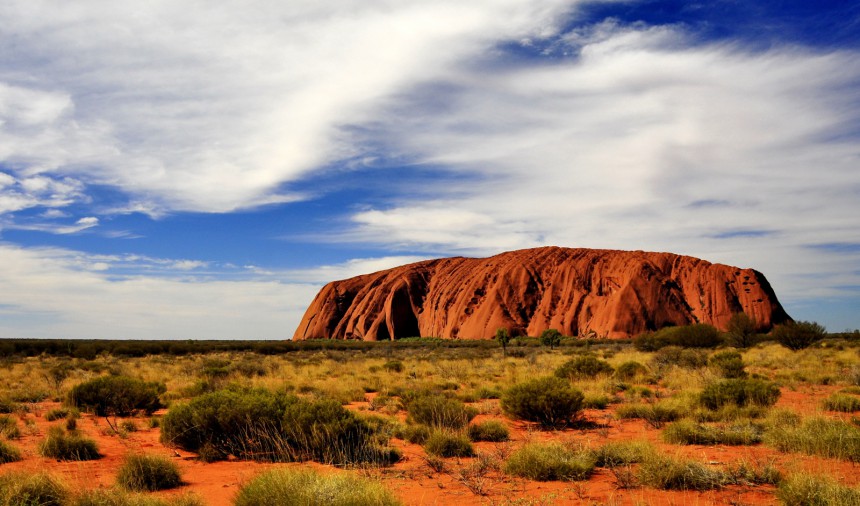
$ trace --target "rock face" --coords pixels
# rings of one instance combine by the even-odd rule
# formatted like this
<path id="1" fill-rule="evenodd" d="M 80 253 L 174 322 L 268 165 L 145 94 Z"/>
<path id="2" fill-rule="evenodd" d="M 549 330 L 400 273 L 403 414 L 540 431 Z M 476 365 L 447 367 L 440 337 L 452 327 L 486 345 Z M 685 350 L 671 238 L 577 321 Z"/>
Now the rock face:
<path id="1" fill-rule="evenodd" d="M 483 259 L 457 257 L 425 261 L 326 284 L 308 308 L 293 338 L 297 340 L 317 338 L 383 340 L 415 336 L 460 339 L 491 339 L 499 327 L 507 327 L 513 335 L 537 336 L 545 329 L 554 328 L 566 335 L 594 335 L 614 338 L 630 336 L 672 325 L 708 323 L 724 330 L 732 314 L 745 311 L 765 331 L 773 325 L 790 320 L 764 276 L 757 271 L 716 264 L 692 257 L 663 253 L 548 247 L 510 252 Z"/>

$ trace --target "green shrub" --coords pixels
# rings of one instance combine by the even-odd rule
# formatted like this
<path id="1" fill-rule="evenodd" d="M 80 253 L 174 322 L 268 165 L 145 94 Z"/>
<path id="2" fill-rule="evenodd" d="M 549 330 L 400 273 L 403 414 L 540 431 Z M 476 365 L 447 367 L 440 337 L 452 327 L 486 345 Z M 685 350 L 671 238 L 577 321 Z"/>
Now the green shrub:
<path id="1" fill-rule="evenodd" d="M 646 441 L 618 441 L 604 444 L 593 452 L 595 460 L 595 465 L 601 467 L 614 467 L 622 465 L 628 465 L 642 462 L 650 455 L 655 452 L 653 445 Z"/>
<path id="2" fill-rule="evenodd" d="M 62 419 L 71 416 L 75 418 L 79 417 L 79 414 L 76 410 L 67 408 L 56 408 L 49 411 L 45 414 L 45 420 L 50 422 Z"/>
<path id="3" fill-rule="evenodd" d="M 150 415 L 162 406 L 158 396 L 166 391 L 166 387 L 163 383 L 151 382 L 144 382 L 134 378 L 123 376 L 103 376 L 74 386 L 68 395 L 68 403 L 72 406 L 92 412 L 99 416 L 129 416 L 141 411 Z"/>
<path id="4" fill-rule="evenodd" d="M 474 450 L 468 437 L 459 433 L 446 430 L 434 430 L 423 446 L 429 454 L 445 458 L 454 457 L 468 457 L 474 455 Z"/>
<path id="5" fill-rule="evenodd" d="M 820 340 L 827 336 L 826 329 L 822 326 L 815 322 L 800 321 L 798 322 L 791 322 L 781 325 L 776 326 L 772 332 L 772 337 L 778 342 L 789 349 L 797 351 L 803 349 Z"/>
<path id="6" fill-rule="evenodd" d="M 560 427 L 568 425 L 576 419 L 583 405 L 584 397 L 580 391 L 571 387 L 568 382 L 556 377 L 543 377 L 515 385 L 504 393 L 501 400 L 502 409 L 510 416 L 519 419 L 536 422 L 545 427 Z"/>
<path id="7" fill-rule="evenodd" d="M 719 488 L 728 483 L 728 477 L 721 471 L 710 469 L 705 465 L 695 461 L 678 459 L 663 455 L 655 454 L 646 457 L 640 465 L 637 476 L 641 484 L 663 490 L 694 490 L 701 491 Z"/>
<path id="8" fill-rule="evenodd" d="M 470 424 L 468 430 L 469 438 L 473 441 L 481 441 L 496 442 L 507 441 L 509 437 L 509 431 L 506 425 L 500 421 L 496 420 L 487 420 L 479 424 Z"/>
<path id="9" fill-rule="evenodd" d="M 694 324 L 684 326 L 666 327 L 656 332 L 643 334 L 634 338 L 634 347 L 641 351 L 655 351 L 668 346 L 677 346 L 687 348 L 714 348 L 722 343 L 722 338 L 716 328 L 707 324 Z"/>
<path id="10" fill-rule="evenodd" d="M 416 423 L 428 425 L 432 427 L 458 429 L 465 427 L 477 414 L 477 410 L 465 406 L 461 401 L 436 394 L 428 393 L 421 393 L 407 402 L 406 407 L 410 420 Z"/>
<path id="11" fill-rule="evenodd" d="M 616 412 L 616 416 L 620 419 L 643 419 L 650 425 L 655 428 L 661 428 L 665 423 L 674 421 L 682 418 L 685 414 L 684 410 L 680 407 L 676 405 L 661 402 L 651 404 L 647 403 L 625 404 L 617 407 Z"/>
<path id="12" fill-rule="evenodd" d="M 223 390 L 203 395 L 186 404 L 173 407 L 162 420 L 161 438 L 163 443 L 198 453 L 201 459 L 207 461 L 224 459 L 229 455 L 244 459 L 279 461 L 314 460 L 325 463 L 340 464 L 363 462 L 385 463 L 396 455 L 380 447 L 388 441 L 381 435 L 376 434 L 368 422 L 332 400 L 305 400 L 294 396 L 258 389 L 241 391 Z"/>
<path id="13" fill-rule="evenodd" d="M 476 396 L 480 399 L 499 399 L 502 394 L 502 390 L 497 387 L 488 387 L 484 386 L 477 389 Z"/>
<path id="14" fill-rule="evenodd" d="M 690 369 L 695 369 L 703 367 L 707 364 L 707 351 L 698 349 L 688 349 L 673 345 L 664 347 L 655 352 L 652 358 L 653 365 L 660 368 L 664 368 L 674 366 Z"/>
<path id="15" fill-rule="evenodd" d="M 756 379 L 725 379 L 707 386 L 700 395 L 700 404 L 709 409 L 718 409 L 726 405 L 733 404 L 737 406 L 755 405 L 760 406 L 771 406 L 776 403 L 780 395 L 779 388 L 773 383 Z"/>
<path id="16" fill-rule="evenodd" d="M 860 428 L 839 420 L 834 420 L 818 417 L 809 418 L 798 422 L 799 416 L 782 413 L 777 413 L 768 419 L 768 428 L 764 435 L 764 442 L 783 452 L 797 452 L 834 458 L 856 462 L 860 462 Z"/>
<path id="17" fill-rule="evenodd" d="M 0 441 L 0 464 L 15 462 L 21 460 L 21 453 L 19 449 L 12 445 L 3 441 Z"/>
<path id="18" fill-rule="evenodd" d="M 561 341 L 562 335 L 557 329 L 545 329 L 540 335 L 539 339 L 541 344 L 545 346 L 550 346 L 551 350 L 555 347 L 559 345 Z"/>
<path id="19" fill-rule="evenodd" d="M 735 424 L 724 426 L 712 426 L 704 425 L 688 420 L 682 420 L 668 425 L 663 432 L 663 437 L 666 442 L 677 444 L 716 445 L 714 444 L 731 445 L 752 445 L 760 442 L 762 438 L 762 427 L 748 423 Z"/>
<path id="20" fill-rule="evenodd" d="M 0 506 L 64 506 L 70 495 L 68 490 L 55 476 L 45 473 L 29 473 L 16 472 L 0 475 Z"/>
<path id="21" fill-rule="evenodd" d="M 128 490 L 139 491 L 155 491 L 176 488 L 182 484 L 179 469 L 175 462 L 164 456 L 151 454 L 133 454 L 126 457 L 118 472 L 117 483 Z"/>
<path id="22" fill-rule="evenodd" d="M 38 445 L 39 454 L 45 457 L 68 461 L 77 461 L 94 460 L 100 458 L 96 442 L 77 433 L 67 433 L 60 427 L 52 427 L 49 431 L 47 438 Z"/>
<path id="23" fill-rule="evenodd" d="M 643 364 L 635 361 L 627 361 L 618 366 L 615 372 L 616 377 L 622 380 L 628 381 L 633 379 L 638 376 L 647 374 L 648 370 Z"/>
<path id="24" fill-rule="evenodd" d="M 591 453 L 583 451 L 576 452 L 556 443 L 528 443 L 511 454 L 505 464 L 505 473 L 538 481 L 552 481 L 587 480 L 594 468 L 596 459 Z"/>
<path id="25" fill-rule="evenodd" d="M 0 397 L 0 413 L 10 414 L 15 412 L 19 409 L 19 405 L 15 402 L 8 398 L 4 397 Z"/>
<path id="26" fill-rule="evenodd" d="M 735 351 L 724 351 L 714 354 L 709 360 L 709 366 L 724 378 L 745 378 L 747 375 L 741 354 Z"/>
<path id="27" fill-rule="evenodd" d="M 423 445 L 429 438 L 432 433 L 432 430 L 429 426 L 421 424 L 408 424 L 399 431 L 400 438 L 413 444 Z"/>
<path id="28" fill-rule="evenodd" d="M 589 409 L 605 409 L 609 405 L 611 401 L 609 397 L 605 394 L 592 394 L 584 396 L 583 407 Z"/>
<path id="29" fill-rule="evenodd" d="M 823 401 L 823 406 L 826 410 L 850 413 L 860 411 L 860 399 L 854 396 L 837 393 L 836 392 Z"/>
<path id="30" fill-rule="evenodd" d="M 594 378 L 600 375 L 607 375 L 611 374 L 615 371 L 610 364 L 591 355 L 585 355 L 573 359 L 566 362 L 556 369 L 554 376 L 565 379 L 574 380 Z"/>
<path id="31" fill-rule="evenodd" d="M 854 506 L 860 503 L 860 489 L 845 486 L 840 484 L 831 478 L 815 476 L 803 473 L 792 475 L 780 482 L 776 494 L 780 501 L 787 506 Z"/>
<path id="32" fill-rule="evenodd" d="M 393 506 L 402 504 L 394 495 L 380 484 L 358 476 L 342 473 L 321 475 L 313 471 L 305 470 L 275 469 L 259 476 L 241 488 L 235 500 L 235 506 Z"/>

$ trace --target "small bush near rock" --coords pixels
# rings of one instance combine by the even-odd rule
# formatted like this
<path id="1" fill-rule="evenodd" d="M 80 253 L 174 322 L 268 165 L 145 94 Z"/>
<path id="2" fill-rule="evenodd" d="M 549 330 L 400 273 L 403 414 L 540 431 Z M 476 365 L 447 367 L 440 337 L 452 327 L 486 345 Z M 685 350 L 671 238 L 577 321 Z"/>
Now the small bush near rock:
<path id="1" fill-rule="evenodd" d="M 543 377 L 515 385 L 506 391 L 502 397 L 501 402 L 502 409 L 508 414 L 515 418 L 539 423 L 541 426 L 549 428 L 567 426 L 576 419 L 583 406 L 584 396 L 580 391 L 571 387 L 567 381 L 556 377 Z"/>
<path id="2" fill-rule="evenodd" d="M 381 484 L 352 474 L 342 473 L 321 475 L 313 471 L 284 469 L 276 469 L 262 474 L 241 488 L 235 500 L 235 506 L 396 506 L 402 503 Z"/>
<path id="3" fill-rule="evenodd" d="M 179 469 L 176 463 L 164 456 L 151 454 L 133 454 L 126 457 L 117 475 L 117 483 L 128 490 L 137 491 L 155 491 L 176 488 L 182 484 Z"/>
<path id="4" fill-rule="evenodd" d="M 708 365 L 724 378 L 746 378 L 747 376 L 741 354 L 735 351 L 723 351 L 715 354 L 708 360 Z"/>

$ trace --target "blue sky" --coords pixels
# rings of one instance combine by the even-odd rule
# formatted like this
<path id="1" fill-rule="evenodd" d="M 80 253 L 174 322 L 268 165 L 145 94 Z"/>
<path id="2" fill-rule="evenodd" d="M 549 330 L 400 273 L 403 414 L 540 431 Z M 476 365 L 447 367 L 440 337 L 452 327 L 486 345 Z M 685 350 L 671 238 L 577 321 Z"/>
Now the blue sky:
<path id="1" fill-rule="evenodd" d="M 849 1 L 622 1 L 520 0 L 276 1 L 158 1 L 124 4 L 7 0 L 0 11 L 0 337 L 281 339 L 290 337 L 308 303 L 325 282 L 425 258 L 455 255 L 482 256 L 541 245 L 669 251 L 763 271 L 793 318 L 818 321 L 834 331 L 860 327 L 860 7 Z"/>

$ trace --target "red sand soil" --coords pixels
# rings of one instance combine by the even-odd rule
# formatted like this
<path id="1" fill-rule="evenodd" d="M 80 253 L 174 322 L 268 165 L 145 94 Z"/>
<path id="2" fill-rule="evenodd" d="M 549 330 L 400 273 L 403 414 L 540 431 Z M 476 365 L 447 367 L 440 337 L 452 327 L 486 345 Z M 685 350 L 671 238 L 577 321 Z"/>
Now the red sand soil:
<path id="1" fill-rule="evenodd" d="M 34 405 L 26 417 L 35 422 L 30 427 L 19 421 L 22 437 L 12 443 L 24 452 L 23 461 L 1 465 L 0 472 L 15 470 L 37 471 L 46 470 L 60 474 L 73 487 L 111 487 L 124 455 L 133 452 L 159 453 L 174 458 L 181 468 L 185 485 L 176 490 L 156 493 L 165 496 L 194 492 L 210 506 L 229 506 L 240 487 L 261 472 L 276 466 L 311 467 L 324 472 L 352 472 L 378 478 L 408 505 L 473 504 L 498 504 L 507 500 L 528 499 L 532 504 L 703 505 L 760 505 L 777 504 L 772 486 L 730 486 L 720 490 L 704 492 L 667 492 L 644 487 L 623 489 L 612 471 L 600 468 L 585 482 L 534 482 L 492 471 L 480 476 L 468 471 L 476 465 L 476 458 L 446 459 L 442 473 L 431 469 L 420 446 L 396 439 L 391 443 L 402 450 L 403 459 L 390 468 L 346 471 L 313 463 L 291 464 L 269 464 L 241 461 L 229 461 L 207 464 L 196 461 L 193 454 L 164 447 L 159 441 L 159 429 L 146 428 L 143 420 L 137 420 L 140 429 L 123 437 L 108 434 L 106 421 L 86 414 L 78 422 L 79 430 L 96 440 L 103 458 L 86 462 L 59 462 L 38 456 L 36 446 L 45 436 L 51 423 L 44 420 L 44 414 L 59 404 L 46 402 Z M 763 445 L 731 447 L 727 446 L 681 446 L 664 444 L 660 439 L 660 433 L 641 420 L 615 420 L 610 410 L 587 410 L 584 417 L 598 426 L 582 430 L 538 431 L 528 423 L 505 421 L 511 430 L 511 441 L 503 443 L 475 443 L 476 452 L 502 460 L 516 448 L 528 441 L 557 441 L 594 446 L 610 441 L 647 439 L 666 453 L 692 458 L 718 468 L 744 461 L 750 464 L 774 463 L 784 472 L 804 470 L 833 476 L 847 484 L 860 484 L 860 472 L 849 462 L 779 452 Z M 833 391 L 833 387 L 809 387 L 796 391 L 784 390 L 778 405 L 807 413 L 819 411 L 820 401 Z M 350 409 L 367 410 L 367 402 L 350 404 Z M 498 415 L 479 415 L 475 422 L 502 417 Z"/>

